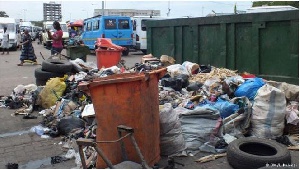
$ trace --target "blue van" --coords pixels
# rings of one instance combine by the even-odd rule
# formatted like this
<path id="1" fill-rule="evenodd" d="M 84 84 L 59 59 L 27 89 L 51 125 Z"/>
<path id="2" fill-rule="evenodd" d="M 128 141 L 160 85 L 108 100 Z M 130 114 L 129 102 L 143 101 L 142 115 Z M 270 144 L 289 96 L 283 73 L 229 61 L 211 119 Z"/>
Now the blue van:
<path id="1" fill-rule="evenodd" d="M 84 29 L 82 34 L 81 37 L 85 45 L 89 47 L 90 50 L 95 50 L 95 41 L 99 38 L 110 38 L 114 44 L 127 48 L 127 50 L 122 52 L 124 56 L 128 56 L 129 50 L 133 45 L 133 31 L 132 27 L 131 18 L 130 17 L 122 16 L 103 16 L 99 15 L 101 16 L 97 16 L 90 18 L 84 20 Z"/>

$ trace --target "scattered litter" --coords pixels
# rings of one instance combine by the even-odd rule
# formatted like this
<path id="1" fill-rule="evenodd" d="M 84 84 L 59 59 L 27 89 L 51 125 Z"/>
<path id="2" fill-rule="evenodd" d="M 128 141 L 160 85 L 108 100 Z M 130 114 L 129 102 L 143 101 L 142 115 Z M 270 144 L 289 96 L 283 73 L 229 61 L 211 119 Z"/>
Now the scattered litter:
<path id="1" fill-rule="evenodd" d="M 215 160 L 216 159 L 226 156 L 226 153 L 220 153 L 222 154 L 218 154 L 205 156 L 197 160 L 196 161 L 196 162 L 203 163 Z"/>
<path id="2" fill-rule="evenodd" d="M 7 169 L 18 169 L 19 167 L 20 166 L 16 163 L 8 163 L 5 165 Z"/>

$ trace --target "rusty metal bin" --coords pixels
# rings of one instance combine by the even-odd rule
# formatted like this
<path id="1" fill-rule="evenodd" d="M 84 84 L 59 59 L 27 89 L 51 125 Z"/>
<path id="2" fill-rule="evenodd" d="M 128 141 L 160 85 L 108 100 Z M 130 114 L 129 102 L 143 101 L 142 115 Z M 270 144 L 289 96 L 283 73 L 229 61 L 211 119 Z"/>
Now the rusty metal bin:
<path id="1" fill-rule="evenodd" d="M 93 81 L 86 86 L 90 92 L 94 107 L 98 127 L 96 133 L 97 137 L 96 138 L 97 141 L 110 141 L 118 139 L 117 126 L 120 125 L 131 126 L 134 130 L 134 134 L 137 143 L 145 159 L 149 166 L 152 166 L 160 160 L 160 152 L 159 141 L 160 143 L 159 116 L 158 81 L 166 72 L 166 69 L 161 69 L 148 73 L 133 73 L 117 74 L 103 78 L 94 79 Z M 122 158 L 120 143 L 98 143 L 97 146 L 101 148 L 106 156 L 114 165 L 124 161 Z M 126 139 L 124 141 L 125 150 L 127 154 L 128 160 L 139 163 L 140 159 L 136 153 L 135 149 L 130 140 Z M 96 166 L 98 168 L 105 168 L 107 167 L 102 158 L 98 156 Z"/>

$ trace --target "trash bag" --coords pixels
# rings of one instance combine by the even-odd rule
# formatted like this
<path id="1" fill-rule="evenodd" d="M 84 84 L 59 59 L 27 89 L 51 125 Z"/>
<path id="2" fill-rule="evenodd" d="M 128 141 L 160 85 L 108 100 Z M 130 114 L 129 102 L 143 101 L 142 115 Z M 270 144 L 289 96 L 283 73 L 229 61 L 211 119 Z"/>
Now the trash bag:
<path id="1" fill-rule="evenodd" d="M 182 63 L 182 67 L 183 66 L 186 68 L 190 75 L 197 74 L 199 71 L 199 65 L 198 64 L 187 61 L 186 61 Z"/>
<path id="2" fill-rule="evenodd" d="M 189 74 L 189 73 L 187 69 L 183 66 L 179 64 L 173 64 L 175 65 L 171 65 L 167 67 L 167 71 L 170 73 L 171 77 L 174 77 L 180 74 L 190 75 Z"/>
<path id="3" fill-rule="evenodd" d="M 284 128 L 285 117 L 286 107 L 286 100 L 284 92 L 270 85 L 266 84 L 257 91 L 257 95 L 254 99 L 253 108 L 252 106 L 253 111 L 251 119 L 252 128 L 251 131 L 251 135 L 261 138 L 274 139 L 277 137 L 282 136 Z"/>
<path id="4" fill-rule="evenodd" d="M 182 134 L 181 125 L 178 115 L 173 111 L 173 108 L 171 103 L 165 103 L 163 107 L 160 111 L 160 145 L 161 155 L 165 156 L 169 156 L 180 152 L 181 151 L 185 150 L 185 142 Z"/>
<path id="5" fill-rule="evenodd" d="M 200 89 L 203 85 L 202 83 L 195 81 L 197 82 L 190 83 L 187 87 L 187 91 L 196 91 Z"/>
<path id="6" fill-rule="evenodd" d="M 170 87 L 174 89 L 176 91 L 181 91 L 183 87 L 182 82 L 182 80 L 181 79 L 173 78 L 162 78 L 161 81 L 161 85 L 164 87 Z"/>
<path id="7" fill-rule="evenodd" d="M 67 135 L 74 130 L 80 128 L 80 129 L 84 129 L 85 127 L 85 122 L 81 119 L 74 117 L 70 118 L 61 119 L 57 124 L 57 129 L 59 133 L 59 134 L 63 135 Z"/>
<path id="8" fill-rule="evenodd" d="M 220 115 L 223 119 L 229 116 L 238 110 L 239 110 L 239 106 L 235 104 L 229 102 L 221 99 L 219 97 L 216 102 L 213 105 L 214 107 L 220 111 Z"/>
<path id="9" fill-rule="evenodd" d="M 66 83 L 64 82 L 64 78 L 51 78 L 51 79 L 47 81 L 46 85 L 42 90 L 39 95 L 39 99 L 40 103 L 39 103 L 42 107 L 46 109 L 51 107 L 51 106 L 55 105 L 56 101 L 62 96 L 66 88 Z"/>
<path id="10" fill-rule="evenodd" d="M 285 93 L 285 97 L 290 101 L 294 101 L 298 99 L 299 99 L 299 86 L 291 84 L 289 84 L 285 82 L 279 82 L 271 81 L 267 81 L 267 84 L 272 85 L 272 86 L 277 88 L 281 90 L 281 91 Z"/>
<path id="11" fill-rule="evenodd" d="M 258 89 L 262 87 L 265 83 L 262 78 L 252 78 L 247 80 L 242 84 L 240 85 L 234 93 L 234 94 L 236 97 L 240 97 L 245 96 L 249 98 L 249 100 L 253 100 L 256 94 Z"/>
<path id="12" fill-rule="evenodd" d="M 184 139 L 186 143 L 186 149 L 185 151 L 194 155 L 200 151 L 199 148 L 207 142 L 211 142 L 215 138 L 213 137 L 219 136 L 219 126 L 217 126 L 218 122 L 219 117 L 220 118 L 218 110 L 208 108 L 198 107 L 197 107 L 193 110 L 186 109 L 181 107 L 176 107 L 178 108 L 174 109 L 177 114 L 179 114 L 179 119 L 181 123 L 182 132 Z"/>
<path id="13" fill-rule="evenodd" d="M 240 110 L 242 109 L 243 112 L 242 113 L 238 112 L 236 112 L 227 117 L 222 120 L 223 122 L 221 129 L 222 134 L 228 134 L 234 136 L 238 138 L 238 137 L 246 135 L 249 131 L 251 118 L 252 112 L 252 105 L 248 98 L 246 97 L 236 97 L 231 100 L 231 102 L 239 105 Z"/>

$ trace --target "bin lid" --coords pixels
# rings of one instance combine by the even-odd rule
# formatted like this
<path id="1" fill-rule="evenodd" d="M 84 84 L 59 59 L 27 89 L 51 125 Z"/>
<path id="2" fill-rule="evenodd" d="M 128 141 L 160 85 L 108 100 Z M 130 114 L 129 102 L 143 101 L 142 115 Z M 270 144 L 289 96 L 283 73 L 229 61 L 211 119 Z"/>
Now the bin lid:
<path id="1" fill-rule="evenodd" d="M 101 77 L 93 79 L 91 82 L 86 82 L 78 85 L 78 88 L 82 90 L 86 90 L 93 87 L 106 84 L 122 83 L 136 81 L 142 81 L 142 80 L 146 81 L 149 79 L 150 75 L 155 74 L 157 75 L 158 79 L 162 78 L 166 73 L 167 72 L 167 68 L 161 68 L 163 69 L 156 70 L 150 71 L 152 72 L 142 73 L 128 73 L 116 74 L 105 77 Z"/>

